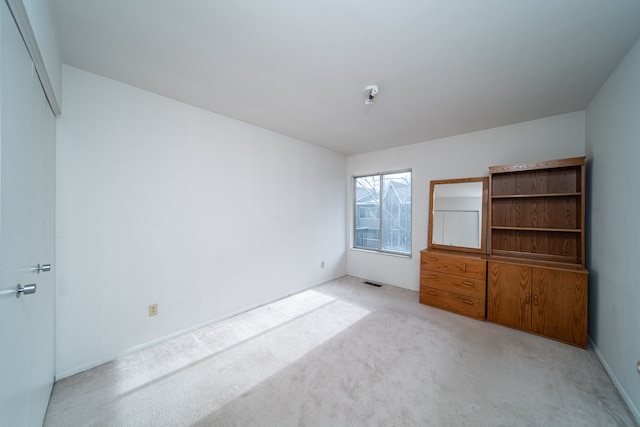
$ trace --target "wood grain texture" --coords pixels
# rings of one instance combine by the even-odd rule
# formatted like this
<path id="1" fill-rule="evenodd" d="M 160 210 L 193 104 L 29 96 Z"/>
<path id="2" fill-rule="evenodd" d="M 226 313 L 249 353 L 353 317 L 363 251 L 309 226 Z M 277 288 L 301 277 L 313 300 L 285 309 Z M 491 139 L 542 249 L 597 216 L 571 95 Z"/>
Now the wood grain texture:
<path id="1" fill-rule="evenodd" d="M 532 307 L 532 331 L 539 334 L 586 348 L 587 344 L 588 314 L 588 274 L 584 272 L 563 271 L 532 267 L 532 294 L 537 296 Z"/>
<path id="2" fill-rule="evenodd" d="M 490 167 L 490 220 L 489 235 L 491 256 L 488 265 L 487 320 L 587 348 L 588 273 L 585 269 L 585 157 Z"/>
<path id="3" fill-rule="evenodd" d="M 446 254 L 441 252 L 427 251 L 421 253 L 421 269 L 436 271 L 465 277 L 468 278 L 486 281 L 486 257 L 472 257 L 452 254 Z"/>
<path id="4" fill-rule="evenodd" d="M 420 290 L 420 303 L 425 304 L 484 321 L 486 308 L 486 255 L 437 250 L 432 248 L 421 251 Z"/>
<path id="5" fill-rule="evenodd" d="M 527 266 L 493 262 L 489 261 L 488 266 L 487 297 L 487 320 L 507 326 L 523 330 L 530 330 L 531 324 L 530 298 L 531 290 L 531 268 Z"/>
<path id="6" fill-rule="evenodd" d="M 490 173 L 497 173 L 521 171 L 527 171 L 531 170 L 564 167 L 577 166 L 584 165 L 585 161 L 585 156 L 580 157 L 568 158 L 561 159 L 549 160 L 536 162 L 520 163 L 498 166 L 491 166 L 489 169 Z"/>
<path id="7" fill-rule="evenodd" d="M 492 226 L 501 226 L 535 228 L 551 228 L 580 230 L 581 226 L 580 217 L 581 210 L 580 205 L 580 196 L 575 195 L 566 197 L 561 196 L 502 199 L 492 199 Z"/>
<path id="8" fill-rule="evenodd" d="M 428 305 L 480 320 L 484 320 L 485 316 L 485 301 L 471 297 L 424 286 L 420 287 L 420 303 Z"/>
<path id="9" fill-rule="evenodd" d="M 556 267 L 550 268 L 505 262 L 498 262 L 490 260 L 488 264 L 487 305 L 487 320 L 510 327 L 520 329 L 587 349 L 588 307 L 588 272 L 584 269 L 580 271 Z"/>
<path id="10" fill-rule="evenodd" d="M 510 256 L 525 256 L 531 258 L 538 258 L 542 260 L 552 260 L 577 264 L 582 264 L 581 253 L 581 233 L 549 231 L 517 230 L 509 230 L 497 229 L 492 231 L 491 236 L 492 254 L 497 255 Z"/>
<path id="11" fill-rule="evenodd" d="M 584 157 L 577 157 L 524 164 L 490 167 L 490 215 L 489 238 L 491 255 L 522 257 L 581 265 L 585 265 L 585 226 L 584 213 L 585 199 L 584 194 L 585 174 Z"/>
<path id="12" fill-rule="evenodd" d="M 469 296 L 484 300 L 486 296 L 486 281 L 484 280 L 473 279 L 466 277 L 426 270 L 421 276 L 420 281 L 420 285 Z"/>

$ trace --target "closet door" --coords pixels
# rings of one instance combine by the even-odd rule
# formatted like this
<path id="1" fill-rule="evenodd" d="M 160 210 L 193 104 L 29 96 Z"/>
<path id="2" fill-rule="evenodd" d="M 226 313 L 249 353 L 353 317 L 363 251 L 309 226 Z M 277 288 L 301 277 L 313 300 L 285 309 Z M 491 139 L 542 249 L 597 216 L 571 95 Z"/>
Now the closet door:
<path id="1" fill-rule="evenodd" d="M 0 426 L 42 426 L 54 378 L 54 287 L 53 272 L 38 271 L 37 265 L 53 264 L 54 232 L 54 209 L 55 119 L 51 113 L 30 57 L 5 2 L 1 2 L 0 17 L 0 188 L 0 408 Z M 24 286 L 36 284 L 35 292 L 16 293 L 18 285 Z"/>

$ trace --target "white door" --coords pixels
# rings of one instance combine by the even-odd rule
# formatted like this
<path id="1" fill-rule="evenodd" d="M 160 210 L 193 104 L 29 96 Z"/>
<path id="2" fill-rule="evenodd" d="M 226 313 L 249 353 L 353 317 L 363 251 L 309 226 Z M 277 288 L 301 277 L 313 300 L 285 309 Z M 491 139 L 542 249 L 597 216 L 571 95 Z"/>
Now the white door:
<path id="1" fill-rule="evenodd" d="M 41 426 L 49 399 L 54 377 L 54 281 L 52 272 L 37 272 L 37 264 L 52 264 L 54 252 L 54 205 L 55 119 L 50 110 L 30 57 L 6 4 L 2 0 L 0 27 L 0 215 L 0 426 Z M 17 285 L 36 284 L 36 293 L 18 296 Z"/>

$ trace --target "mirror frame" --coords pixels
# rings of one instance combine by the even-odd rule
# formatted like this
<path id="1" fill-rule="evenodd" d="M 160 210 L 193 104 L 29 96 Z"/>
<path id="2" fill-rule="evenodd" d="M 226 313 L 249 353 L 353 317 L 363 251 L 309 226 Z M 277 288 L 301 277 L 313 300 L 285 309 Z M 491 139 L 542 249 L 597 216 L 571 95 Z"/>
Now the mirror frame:
<path id="1" fill-rule="evenodd" d="M 477 177 L 475 178 L 468 178 L 441 180 L 432 180 L 430 183 L 430 198 L 429 213 L 428 236 L 428 248 L 456 251 L 477 253 L 486 254 L 487 244 L 487 226 L 488 220 L 487 215 L 488 195 L 489 177 Z M 476 248 L 436 244 L 432 243 L 433 239 L 433 220 L 435 201 L 435 185 L 448 184 L 470 183 L 473 182 L 482 182 L 482 224 L 480 248 Z"/>

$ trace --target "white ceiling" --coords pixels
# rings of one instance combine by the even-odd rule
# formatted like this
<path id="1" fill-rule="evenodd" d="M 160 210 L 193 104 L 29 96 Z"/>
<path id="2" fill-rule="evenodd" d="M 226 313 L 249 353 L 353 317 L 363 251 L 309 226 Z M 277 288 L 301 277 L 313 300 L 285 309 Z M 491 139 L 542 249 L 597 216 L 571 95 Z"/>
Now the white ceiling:
<path id="1" fill-rule="evenodd" d="M 347 154 L 359 153 L 424 141 L 583 109 L 640 35 L 640 0 L 329 0 L 319 1 L 283 0 L 50 0 L 64 63 L 111 78 L 233 118 Z M 381 90 L 373 106 L 364 105 L 364 88 L 375 83 Z"/>

